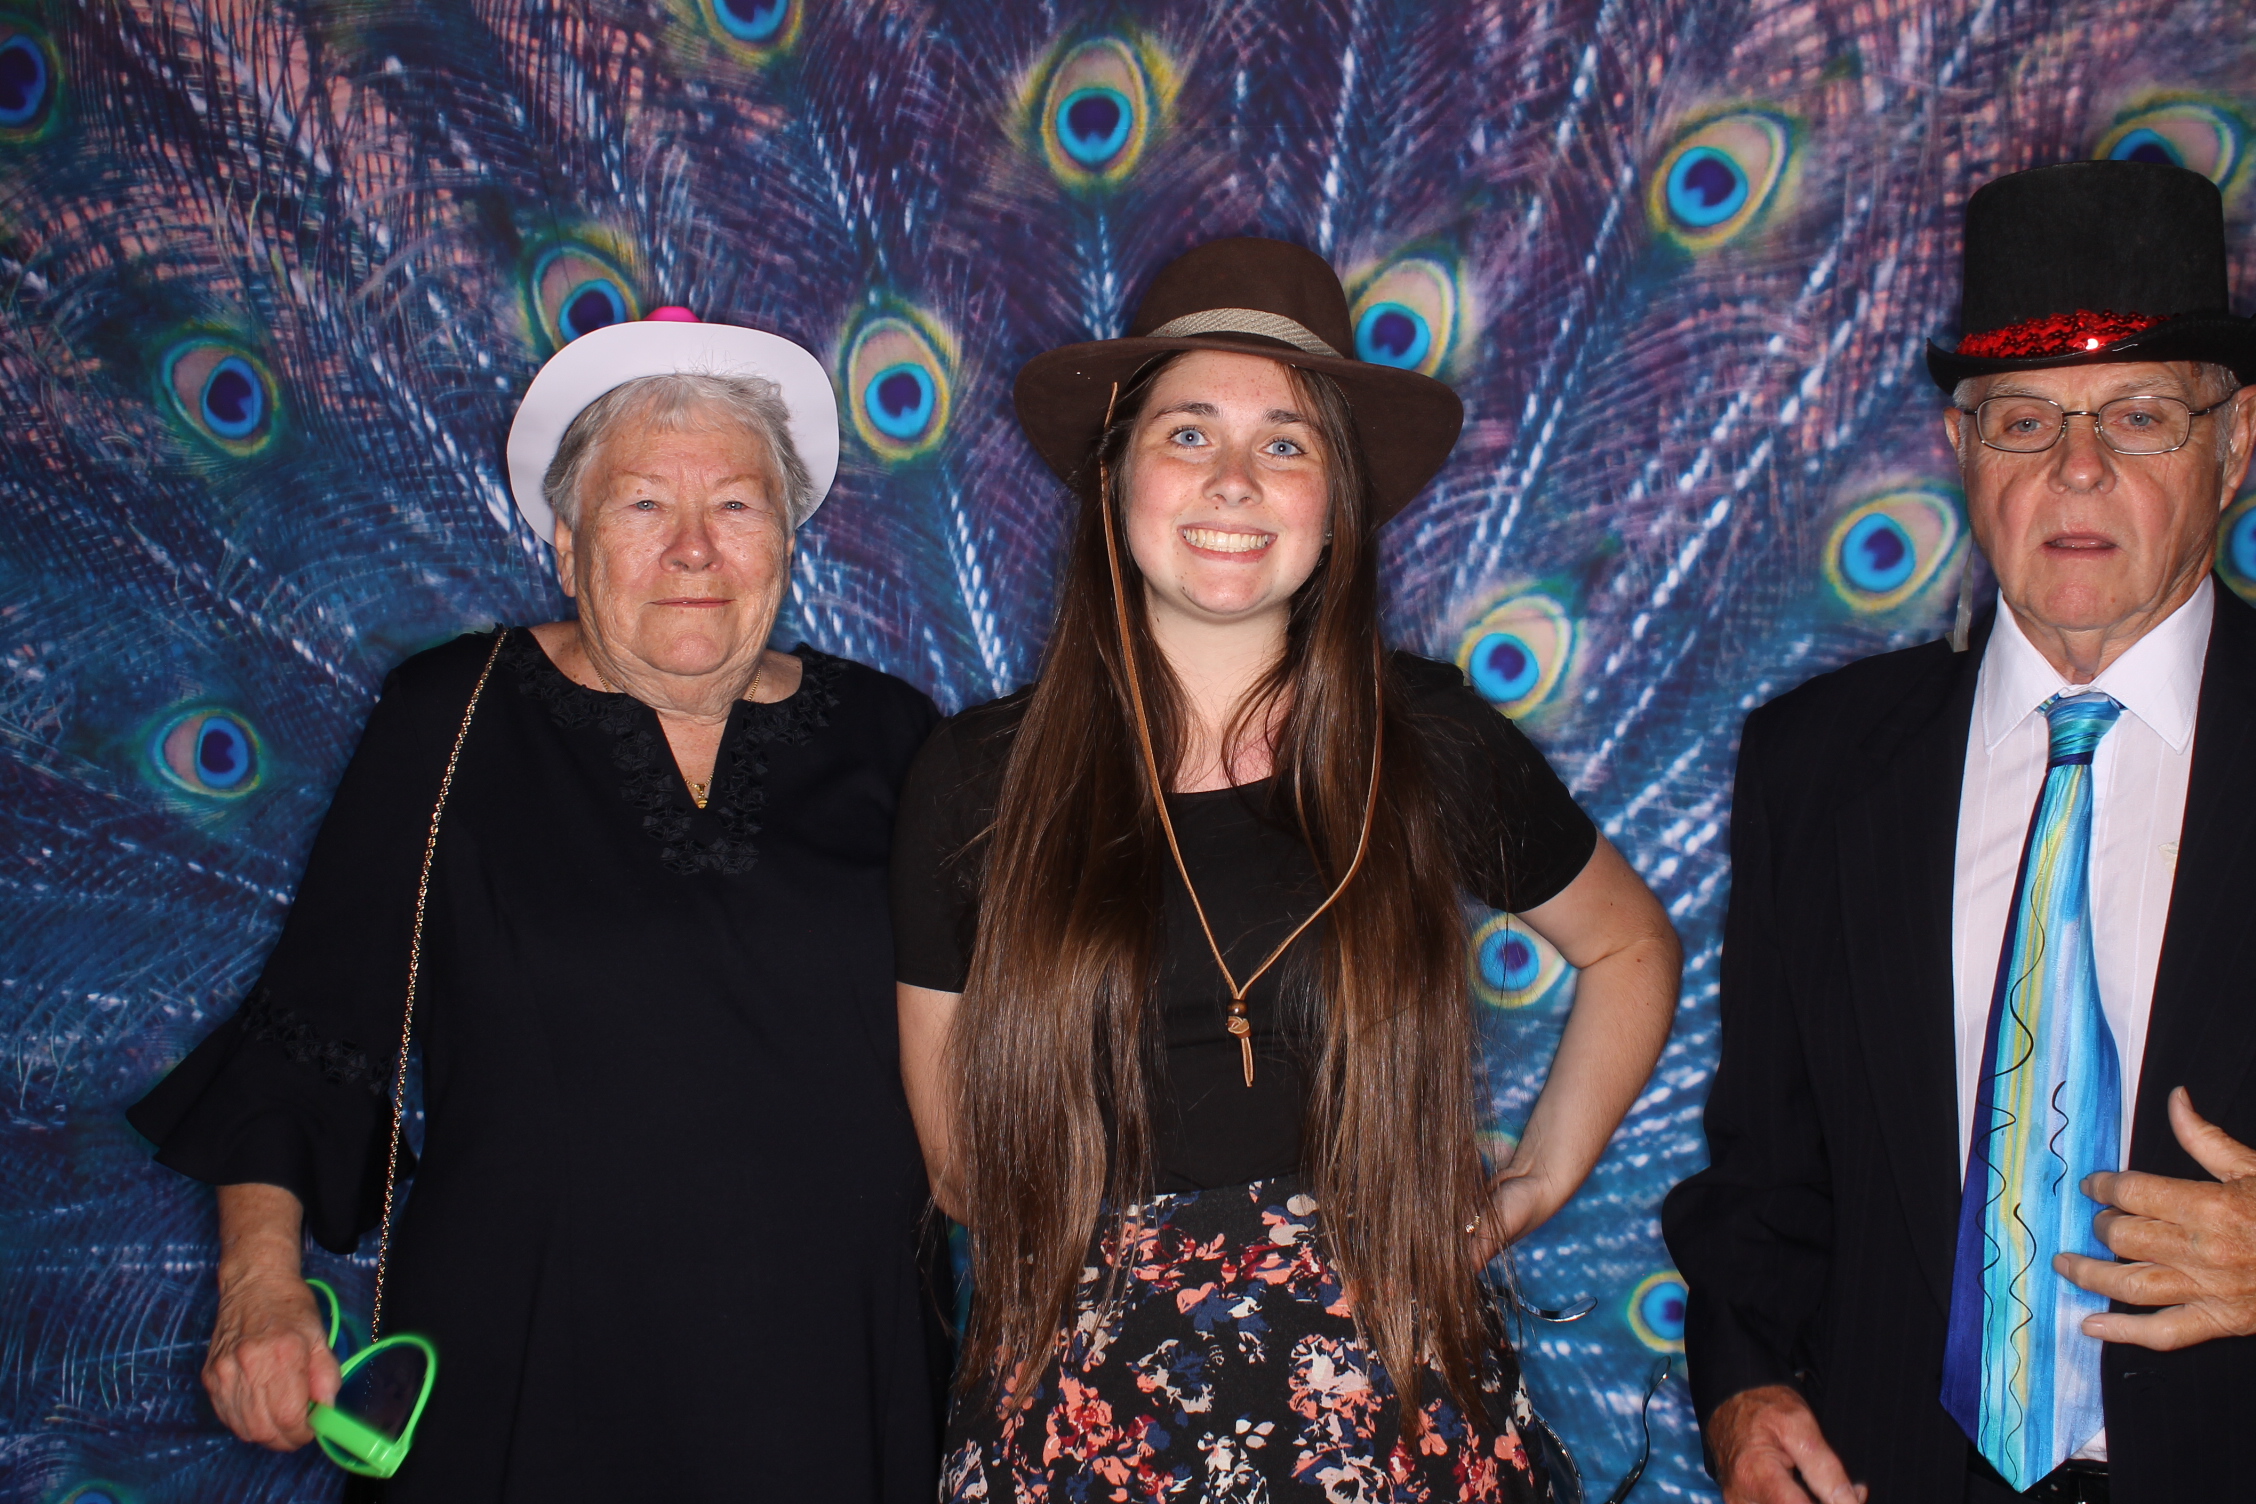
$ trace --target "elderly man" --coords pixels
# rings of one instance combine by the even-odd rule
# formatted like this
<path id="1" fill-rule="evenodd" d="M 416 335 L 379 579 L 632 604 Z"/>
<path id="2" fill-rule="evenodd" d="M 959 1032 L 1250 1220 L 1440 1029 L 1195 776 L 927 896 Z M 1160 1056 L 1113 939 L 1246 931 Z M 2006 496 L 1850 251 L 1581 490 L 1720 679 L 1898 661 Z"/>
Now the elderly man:
<path id="1" fill-rule="evenodd" d="M 1722 968 L 1723 1056 L 1706 1117 L 1712 1164 L 1670 1194 L 1664 1230 L 1691 1288 L 1687 1355 L 1712 1464 L 1729 1504 L 1957 1504 L 2023 1498 L 2149 1504 L 2256 1496 L 2246 1433 L 2256 1366 L 2256 1000 L 2248 980 L 2256 849 L 2256 613 L 2209 579 L 2219 515 L 2242 481 L 2256 437 L 2256 322 L 2229 316 L 2221 198 L 2207 178 L 2170 166 L 2105 161 L 2044 168 L 1993 181 L 1968 204 L 1960 345 L 1929 350 L 1977 541 L 1999 582 L 2000 607 L 1965 636 L 1851 664 L 1757 710 L 1745 727 L 1733 822 L 1735 883 Z"/>

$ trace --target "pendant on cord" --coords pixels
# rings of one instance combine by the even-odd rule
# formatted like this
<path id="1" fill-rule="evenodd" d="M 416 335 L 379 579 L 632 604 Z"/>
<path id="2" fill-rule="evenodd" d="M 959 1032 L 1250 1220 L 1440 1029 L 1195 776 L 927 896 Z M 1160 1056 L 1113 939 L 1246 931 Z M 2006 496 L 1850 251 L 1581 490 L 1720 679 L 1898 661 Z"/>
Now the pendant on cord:
<path id="1" fill-rule="evenodd" d="M 1250 1038 L 1251 1028 L 1246 1005 L 1242 999 L 1235 999 L 1229 1004 L 1228 1031 L 1237 1038 L 1241 1046 L 1245 1086 L 1250 1088 L 1254 1085 L 1255 1073 L 1254 1057 Z"/>

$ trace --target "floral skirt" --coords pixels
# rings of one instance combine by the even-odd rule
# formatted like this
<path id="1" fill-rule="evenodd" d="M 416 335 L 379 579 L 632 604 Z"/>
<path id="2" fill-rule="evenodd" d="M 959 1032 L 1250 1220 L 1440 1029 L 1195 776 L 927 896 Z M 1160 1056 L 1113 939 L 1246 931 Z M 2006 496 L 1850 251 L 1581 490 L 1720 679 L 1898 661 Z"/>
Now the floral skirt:
<path id="1" fill-rule="evenodd" d="M 1375 1352 L 1359 1338 L 1337 1273 L 1318 1250 L 1316 1202 L 1290 1178 L 1153 1198 L 1125 1242 L 1102 1233 L 1090 1253 L 1069 1326 L 1039 1379 L 1032 1403 L 1007 1413 L 987 1383 L 958 1398 L 949 1422 L 941 1498 L 990 1504 L 1092 1504 L 1099 1502 L 1418 1504 L 1442 1501 L 1552 1501 L 1555 1497 L 1544 1461 L 1557 1447 L 1530 1407 L 1513 1354 L 1500 1346 L 1482 1380 L 1483 1414 L 1462 1414 L 1432 1371 L 1421 1382 L 1422 1425 L 1407 1444 L 1401 1440 L 1399 1397 Z"/>

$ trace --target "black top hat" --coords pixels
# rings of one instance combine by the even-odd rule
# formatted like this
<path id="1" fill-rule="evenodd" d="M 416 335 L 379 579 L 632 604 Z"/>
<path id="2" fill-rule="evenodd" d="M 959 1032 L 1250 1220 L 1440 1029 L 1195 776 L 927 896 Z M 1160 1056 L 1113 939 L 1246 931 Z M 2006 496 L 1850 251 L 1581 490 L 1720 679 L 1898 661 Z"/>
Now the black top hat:
<path id="1" fill-rule="evenodd" d="M 1966 205 L 1960 342 L 1954 353 L 1930 341 L 1926 360 L 1932 378 L 1947 391 L 1968 377 L 2018 370 L 2112 362 L 2204 361 L 2228 366 L 2242 381 L 2256 381 L 2256 321 L 2230 314 L 2222 197 L 2216 185 L 2198 172 L 2164 164 L 2114 160 L 2078 162 L 2023 171 L 1994 180 L 1977 191 Z"/>

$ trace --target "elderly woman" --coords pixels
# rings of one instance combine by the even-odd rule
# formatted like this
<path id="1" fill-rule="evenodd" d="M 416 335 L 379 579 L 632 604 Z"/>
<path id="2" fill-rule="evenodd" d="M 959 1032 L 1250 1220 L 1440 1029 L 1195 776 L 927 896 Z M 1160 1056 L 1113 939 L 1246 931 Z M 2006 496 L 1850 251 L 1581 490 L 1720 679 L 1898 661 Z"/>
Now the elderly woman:
<path id="1" fill-rule="evenodd" d="M 413 1032 L 424 1058 L 425 1148 L 394 1243 L 384 1317 L 433 1341 L 441 1368 L 408 1461 L 386 1489 L 394 1500 L 928 1499 L 935 1472 L 935 1398 L 915 1244 L 926 1184 L 897 1068 L 885 872 L 898 786 L 937 714 L 922 694 L 885 674 L 806 648 L 767 650 L 800 524 L 818 505 L 836 462 L 836 410 L 822 367 L 786 340 L 718 325 L 650 322 L 602 329 L 565 348 L 535 380 L 511 442 L 520 503 L 535 518 L 553 505 L 557 569 L 578 619 L 462 638 L 409 660 L 389 679 L 323 825 L 279 943 L 243 1006 L 132 1111 L 163 1163 L 220 1188 L 219 1313 L 204 1377 L 219 1417 L 242 1438 L 282 1450 L 308 1442 L 307 1410 L 339 1381 L 300 1268 L 301 1228 L 327 1249 L 350 1251 L 383 1213 L 390 1101 L 426 833 L 465 710 L 485 676 L 459 752 L 429 874 Z"/>

